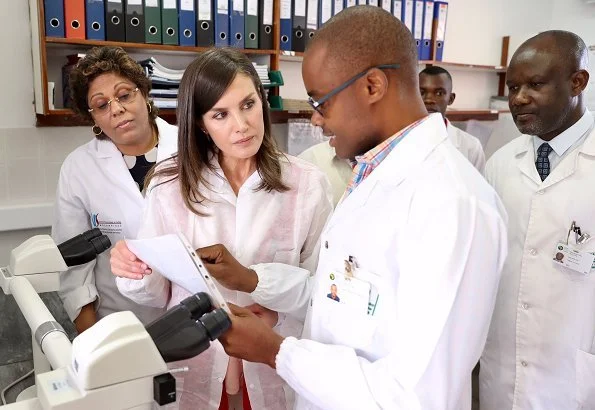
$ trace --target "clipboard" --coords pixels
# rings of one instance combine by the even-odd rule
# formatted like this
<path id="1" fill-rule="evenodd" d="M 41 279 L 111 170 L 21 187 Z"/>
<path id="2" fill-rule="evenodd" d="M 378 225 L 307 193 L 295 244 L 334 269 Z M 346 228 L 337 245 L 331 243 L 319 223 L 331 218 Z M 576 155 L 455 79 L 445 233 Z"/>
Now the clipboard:
<path id="1" fill-rule="evenodd" d="M 227 313 L 231 313 L 225 300 L 218 289 L 217 285 L 193 247 L 182 233 L 164 235 L 146 239 L 126 240 L 127 246 L 136 256 L 154 270 L 171 281 L 193 294 L 200 292 L 205 292 L 210 296 L 213 307 L 224 309 Z"/>

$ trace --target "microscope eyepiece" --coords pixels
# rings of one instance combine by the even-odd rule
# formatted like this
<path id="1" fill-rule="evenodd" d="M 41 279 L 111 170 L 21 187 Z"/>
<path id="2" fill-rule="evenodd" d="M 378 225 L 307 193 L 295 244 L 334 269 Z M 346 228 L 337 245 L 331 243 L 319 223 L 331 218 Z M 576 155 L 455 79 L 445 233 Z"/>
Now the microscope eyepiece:
<path id="1" fill-rule="evenodd" d="M 109 239 L 106 235 L 101 235 L 103 236 L 96 237 L 89 240 L 90 243 L 93 247 L 97 255 L 98 254 L 99 254 L 110 248 L 111 244 L 110 240 Z"/>
<path id="2" fill-rule="evenodd" d="M 212 310 L 212 304 L 208 294 L 203 292 L 199 292 L 187 298 L 180 302 L 180 304 L 186 307 L 190 313 L 192 320 L 198 320 L 202 316 Z"/>
<path id="3" fill-rule="evenodd" d="M 231 327 L 231 321 L 227 313 L 223 309 L 219 308 L 212 311 L 203 315 L 199 320 L 205 328 L 208 334 L 211 341 L 217 339 Z"/>
<path id="4" fill-rule="evenodd" d="M 99 254 L 110 248 L 111 243 L 108 237 L 102 234 L 99 228 L 94 228 L 70 239 L 57 246 L 67 266 L 75 266 L 90 262 L 96 258 L 98 254 Z"/>

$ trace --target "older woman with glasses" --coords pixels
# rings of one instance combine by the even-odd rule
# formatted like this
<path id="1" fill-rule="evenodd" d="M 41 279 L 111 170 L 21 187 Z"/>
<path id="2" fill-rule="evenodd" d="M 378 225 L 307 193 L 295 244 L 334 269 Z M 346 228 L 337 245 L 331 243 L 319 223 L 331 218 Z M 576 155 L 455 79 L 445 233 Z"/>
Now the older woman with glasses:
<path id="1" fill-rule="evenodd" d="M 144 177 L 156 161 L 167 158 L 176 150 L 177 128 L 157 117 L 157 111 L 148 97 L 151 84 L 140 66 L 123 49 L 116 47 L 102 47 L 92 49 L 77 65 L 70 75 L 71 94 L 75 112 L 84 118 L 93 121 L 93 140 L 73 151 L 62 164 L 57 190 L 52 235 L 57 243 L 91 228 L 99 228 L 115 244 L 119 239 L 136 237 L 142 214 Z M 109 253 L 105 252 L 94 261 L 82 266 L 71 268 L 61 276 L 60 293 L 66 311 L 74 322 L 78 332 L 84 331 L 102 317 L 117 311 L 131 310 L 144 322 L 150 321 L 162 313 L 163 309 L 138 305 L 119 293 L 110 268 Z"/>

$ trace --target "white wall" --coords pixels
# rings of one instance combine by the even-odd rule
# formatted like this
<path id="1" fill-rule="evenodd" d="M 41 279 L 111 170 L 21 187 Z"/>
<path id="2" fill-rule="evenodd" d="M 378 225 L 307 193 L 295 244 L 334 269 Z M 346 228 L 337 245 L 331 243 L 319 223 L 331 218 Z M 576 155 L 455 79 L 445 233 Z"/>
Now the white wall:
<path id="1" fill-rule="evenodd" d="M 35 128 L 35 117 L 33 105 L 33 77 L 29 12 L 27 0 L 2 1 L 2 13 L 0 13 L 0 51 L 1 55 L 0 76 L 2 87 L 2 98 L 0 98 L 0 231 L 30 225 L 31 220 L 36 219 L 35 225 L 49 226 L 51 222 L 51 208 L 60 165 L 68 152 L 85 141 L 91 139 L 91 135 L 86 128 Z M 30 231 L 21 231 L 1 232 L 0 237 L 0 266 L 4 266 L 8 263 L 7 256 L 10 249 L 21 243 L 24 238 L 33 233 L 48 232 L 47 228 Z M 23 205 L 34 208 L 33 212 L 21 209 Z"/>
<path id="2" fill-rule="evenodd" d="M 551 10 L 550 22 L 548 29 L 559 29 L 571 31 L 581 36 L 588 46 L 595 44 L 595 3 L 588 4 L 583 0 L 552 0 L 553 6 Z"/>

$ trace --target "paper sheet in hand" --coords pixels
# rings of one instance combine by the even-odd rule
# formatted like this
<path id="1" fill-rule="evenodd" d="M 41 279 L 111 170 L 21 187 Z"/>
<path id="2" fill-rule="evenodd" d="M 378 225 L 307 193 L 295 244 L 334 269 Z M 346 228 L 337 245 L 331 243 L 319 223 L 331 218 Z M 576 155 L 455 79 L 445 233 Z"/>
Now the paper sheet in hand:
<path id="1" fill-rule="evenodd" d="M 143 261 L 152 269 L 159 272 L 160 274 L 193 294 L 200 292 L 204 292 L 210 295 L 214 307 L 228 309 L 224 299 L 218 290 L 213 280 L 193 248 L 182 234 L 177 233 L 146 239 L 126 240 L 127 246 L 139 259 Z"/>

